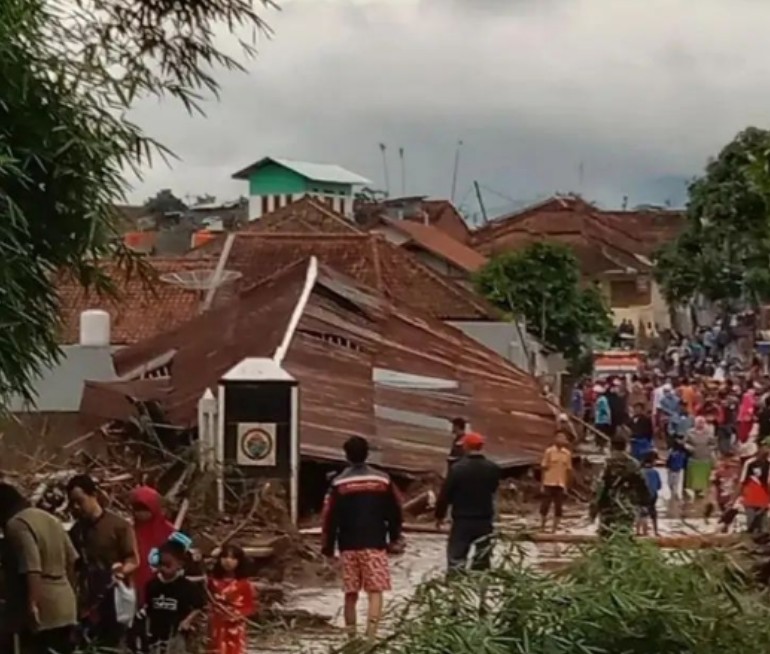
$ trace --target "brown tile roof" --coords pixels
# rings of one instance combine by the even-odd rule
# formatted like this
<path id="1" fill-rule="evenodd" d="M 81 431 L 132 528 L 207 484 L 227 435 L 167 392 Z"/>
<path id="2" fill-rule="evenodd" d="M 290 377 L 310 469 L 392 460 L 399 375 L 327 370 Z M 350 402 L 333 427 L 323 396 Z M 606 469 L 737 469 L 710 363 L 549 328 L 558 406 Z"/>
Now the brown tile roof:
<path id="1" fill-rule="evenodd" d="M 366 230 L 378 222 L 380 218 L 387 215 L 387 208 L 405 200 L 418 207 L 415 215 L 404 215 L 402 219 L 423 224 L 427 223 L 444 232 L 456 240 L 464 244 L 468 244 L 471 237 L 471 231 L 464 219 L 451 201 L 436 199 L 432 200 L 421 197 L 413 198 L 396 198 L 381 202 L 357 203 L 355 206 L 356 222 Z"/>
<path id="2" fill-rule="evenodd" d="M 453 238 L 465 244 L 470 243 L 471 231 L 464 219 L 452 202 L 448 200 L 424 200 L 422 203 L 423 210 L 427 213 L 429 224 L 443 231 Z M 406 218 L 410 220 L 418 221 L 420 219 L 414 218 Z"/>
<path id="3" fill-rule="evenodd" d="M 473 242 L 478 250 L 488 255 L 508 250 L 521 248 L 532 242 L 547 240 L 560 242 L 569 246 L 575 253 L 585 274 L 592 275 L 611 270 L 628 269 L 647 271 L 651 266 L 644 242 L 629 231 L 621 228 L 615 221 L 578 198 L 555 198 L 555 199 L 496 220 L 474 233 Z"/>
<path id="4" fill-rule="evenodd" d="M 396 230 L 401 232 L 409 238 L 411 243 L 469 273 L 475 272 L 486 264 L 487 258 L 472 248 L 459 241 L 440 229 L 430 224 L 423 224 L 409 220 L 397 220 L 383 219 L 384 223 Z"/>
<path id="5" fill-rule="evenodd" d="M 320 232 L 327 233 L 360 233 L 361 231 L 354 223 L 330 208 L 322 202 L 307 195 L 300 199 L 263 216 L 253 222 L 242 231 L 257 232 L 279 232 L 302 233 Z"/>
<path id="6" fill-rule="evenodd" d="M 304 234 L 249 232 L 239 232 L 234 241 L 226 267 L 242 273 L 244 284 L 257 282 L 290 264 L 314 255 L 322 263 L 348 276 L 357 282 L 378 290 L 386 296 L 423 310 L 438 318 L 446 320 L 483 320 L 498 319 L 499 313 L 481 297 L 435 272 L 417 260 L 413 255 L 375 234 Z M 224 239 L 218 239 L 190 252 L 187 257 L 217 257 L 224 244 Z"/>
<path id="7" fill-rule="evenodd" d="M 304 457 L 340 461 L 342 443 L 352 433 L 370 438 L 376 461 L 387 468 L 412 471 L 443 470 L 448 442 L 448 426 L 440 423 L 458 415 L 467 415 L 474 428 L 487 434 L 489 454 L 507 465 L 535 463 L 552 436 L 554 415 L 541 397 L 535 380 L 505 360 L 463 334 L 424 313 L 385 300 L 375 289 L 366 289 L 321 264 L 316 282 L 283 364 L 300 383 L 301 450 Z M 116 364 L 119 370 L 141 359 L 148 361 L 176 349 L 170 368 L 170 392 L 159 400 L 170 421 L 183 426 L 195 424 L 197 400 L 207 387 L 214 387 L 223 373 L 247 356 L 271 356 L 283 335 L 306 279 L 307 261 L 300 261 L 240 295 L 231 304 L 207 312 L 171 331 L 116 353 Z M 375 380 L 376 368 L 452 380 L 456 388 L 418 390 Z M 116 404 L 116 411 L 126 410 Z"/>
<path id="8" fill-rule="evenodd" d="M 135 274 L 128 277 L 111 264 L 105 264 L 108 273 L 114 280 L 118 293 L 118 298 L 100 296 L 92 291 L 86 293 L 78 281 L 69 276 L 62 276 L 57 284 L 61 310 L 61 328 L 60 343 L 65 344 L 77 343 L 79 339 L 79 324 L 80 314 L 87 309 L 104 309 L 110 314 L 112 343 L 118 345 L 135 343 L 183 323 L 198 312 L 202 298 L 200 292 L 183 289 L 159 280 L 159 275 L 204 267 L 215 268 L 216 262 L 191 261 L 186 259 L 155 259 L 148 259 L 157 275 L 145 280 Z"/>
<path id="9" fill-rule="evenodd" d="M 662 246 L 676 239 L 686 227 L 686 212 L 671 210 L 646 210 L 644 211 L 636 211 L 602 212 L 608 223 L 634 236 L 642 242 L 645 254 L 651 255 Z"/>

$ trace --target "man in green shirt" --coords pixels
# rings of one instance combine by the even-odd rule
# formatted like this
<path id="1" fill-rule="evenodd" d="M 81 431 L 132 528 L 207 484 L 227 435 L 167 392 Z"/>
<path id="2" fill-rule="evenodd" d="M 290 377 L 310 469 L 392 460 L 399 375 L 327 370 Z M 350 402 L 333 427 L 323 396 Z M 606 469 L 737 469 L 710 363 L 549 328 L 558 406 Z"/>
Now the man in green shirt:
<path id="1" fill-rule="evenodd" d="M 57 518 L 40 509 L 31 507 L 18 490 L 7 483 L 0 483 L 0 521 L 8 554 L 6 561 L 12 562 L 13 567 L 7 570 L 11 588 L 16 588 L 19 596 L 7 598 L 12 602 L 20 603 L 26 614 L 16 630 L 26 652 L 41 654 L 54 651 L 60 654 L 68 654 L 74 650 L 73 632 L 77 621 L 77 606 L 73 583 L 76 552 L 63 526 Z"/>
<path id="2" fill-rule="evenodd" d="M 650 501 L 650 494 L 644 477 L 638 462 L 627 453 L 627 441 L 622 435 L 615 435 L 611 440 L 611 452 L 600 480 L 594 500 L 589 508 L 592 521 L 599 517 L 599 536 L 606 537 L 619 532 L 631 535 L 640 508 L 648 505 Z"/>

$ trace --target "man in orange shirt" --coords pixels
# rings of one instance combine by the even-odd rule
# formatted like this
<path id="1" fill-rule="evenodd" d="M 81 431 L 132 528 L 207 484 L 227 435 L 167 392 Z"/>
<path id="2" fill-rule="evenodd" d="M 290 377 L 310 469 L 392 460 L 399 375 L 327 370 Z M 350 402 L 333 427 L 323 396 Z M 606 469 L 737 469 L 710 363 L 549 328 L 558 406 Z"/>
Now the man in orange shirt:
<path id="1" fill-rule="evenodd" d="M 541 528 L 545 530 L 548 515 L 552 504 L 554 508 L 553 531 L 557 531 L 563 512 L 563 504 L 572 471 L 572 453 L 568 446 L 568 437 L 564 431 L 558 430 L 553 444 L 545 450 L 541 465 L 542 491 L 543 498 L 540 509 L 542 523 Z"/>
<path id="2" fill-rule="evenodd" d="M 679 394 L 682 401 L 686 407 L 689 416 L 694 417 L 696 413 L 697 395 L 697 391 L 689 379 L 684 379 L 679 389 Z"/>

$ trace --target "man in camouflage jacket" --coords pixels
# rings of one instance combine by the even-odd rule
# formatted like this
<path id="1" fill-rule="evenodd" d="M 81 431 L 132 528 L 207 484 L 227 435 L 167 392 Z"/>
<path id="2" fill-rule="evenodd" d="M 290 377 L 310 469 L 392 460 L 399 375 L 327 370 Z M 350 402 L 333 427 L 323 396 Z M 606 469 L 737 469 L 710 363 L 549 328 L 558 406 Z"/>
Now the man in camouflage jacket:
<path id="1" fill-rule="evenodd" d="M 640 507 L 646 506 L 651 499 L 646 482 L 638 462 L 626 452 L 627 444 L 625 437 L 618 435 L 611 440 L 611 451 L 590 509 L 590 516 L 593 521 L 599 516 L 599 535 L 606 537 L 618 531 L 632 533 Z"/>

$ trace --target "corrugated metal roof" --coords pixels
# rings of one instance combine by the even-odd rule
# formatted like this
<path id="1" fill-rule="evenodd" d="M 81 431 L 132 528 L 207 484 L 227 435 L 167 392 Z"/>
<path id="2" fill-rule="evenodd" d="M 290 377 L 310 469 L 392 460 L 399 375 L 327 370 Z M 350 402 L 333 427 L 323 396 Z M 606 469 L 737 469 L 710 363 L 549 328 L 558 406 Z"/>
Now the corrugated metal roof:
<path id="1" fill-rule="evenodd" d="M 487 434 L 490 455 L 499 460 L 535 463 L 552 436 L 554 413 L 541 396 L 535 380 L 461 332 L 414 309 L 388 302 L 375 292 L 344 279 L 339 273 L 320 266 L 317 280 L 284 362 L 287 371 L 300 383 L 301 449 L 304 457 L 343 461 L 342 444 L 351 433 L 368 437 L 383 466 L 401 470 L 442 471 L 450 438 L 446 422 L 459 414 L 467 417 L 473 426 Z M 283 333 L 304 281 L 304 266 L 300 263 L 245 293 L 230 306 L 214 309 L 167 334 L 126 349 L 118 355 L 135 363 L 138 358 L 150 359 L 175 347 L 178 351 L 171 365 L 172 391 L 162 404 L 176 424 L 193 425 L 197 417 L 197 401 L 205 388 L 214 386 L 227 369 L 246 356 L 267 356 Z"/>
<path id="2" fill-rule="evenodd" d="M 244 179 L 260 168 L 270 163 L 275 163 L 288 169 L 312 181 L 356 185 L 369 185 L 371 181 L 336 164 L 318 163 L 271 157 L 265 157 L 246 167 L 233 175 L 234 179 Z"/>

